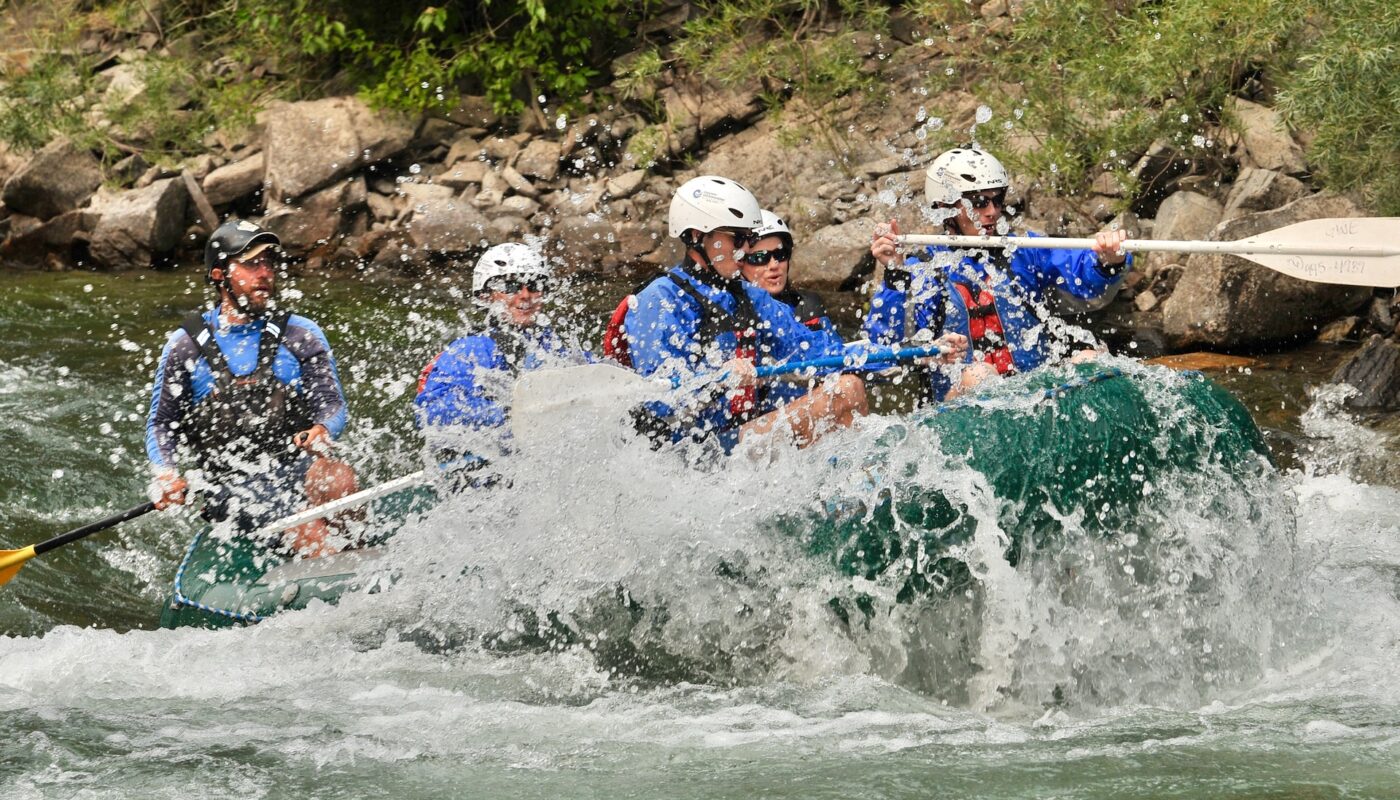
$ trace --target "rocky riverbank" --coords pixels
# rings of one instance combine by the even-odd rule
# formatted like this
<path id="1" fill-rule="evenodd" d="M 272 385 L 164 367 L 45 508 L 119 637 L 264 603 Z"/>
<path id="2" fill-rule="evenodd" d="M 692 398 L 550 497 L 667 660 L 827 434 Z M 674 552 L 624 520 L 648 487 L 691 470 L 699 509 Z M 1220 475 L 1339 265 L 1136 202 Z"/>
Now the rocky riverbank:
<path id="1" fill-rule="evenodd" d="M 204 138 L 205 151 L 174 165 L 146 165 L 138 131 L 126 133 L 131 155 L 104 168 L 94 153 L 64 138 L 29 153 L 4 152 L 0 258 L 8 268 L 130 270 L 194 262 L 206 232 L 225 215 L 251 216 L 277 232 L 306 267 L 374 274 L 424 271 L 449 262 L 468 263 L 483 246 L 509 239 L 536 236 L 571 270 L 605 273 L 645 272 L 673 263 L 680 254 L 665 232 L 665 213 L 673 188 L 696 174 L 717 173 L 740 179 L 793 224 L 799 245 L 795 279 L 808 285 L 859 287 L 872 275 L 867 246 L 874 223 L 897 217 L 907 232 L 929 227 L 920 217 L 921 168 L 935 155 L 933 132 L 976 141 L 979 127 L 1001 126 L 1006 151 L 1024 156 L 1039 144 L 1013 120 L 993 119 L 984 99 L 961 89 L 929 95 L 927 77 L 970 49 L 1001 46 L 1015 26 L 1021 4 L 993 1 L 976 5 L 980 21 L 929 34 L 910 17 L 894 16 L 889 37 L 850 34 L 862 70 L 889 88 L 878 97 L 850 96 L 804 115 L 819 125 L 795 127 L 796 114 L 766 114 L 765 85 L 723 86 L 675 69 L 600 97 L 632 96 L 639 102 L 607 104 L 581 115 L 501 117 L 482 97 L 463 96 L 445 112 L 413 118 L 375 110 L 351 95 L 266 105 L 247 129 L 214 131 Z M 1236 239 L 1310 218 L 1368 215 L 1354 198 L 1319 191 L 1297 136 L 1269 106 L 1233 96 L 1221 123 L 1206 123 L 1200 137 L 1212 145 L 1208 159 L 1161 140 L 1135 158 L 1130 191 L 1108 170 L 1073 195 L 1049 192 L 1022 175 L 1013 180 L 1017 227 L 1057 235 L 1085 235 L 1110 224 L 1156 239 Z M 1232 256 L 1144 257 L 1107 315 L 1133 332 L 1145 352 L 1190 349 L 1246 351 L 1317 338 L 1334 341 L 1378 335 L 1394 340 L 1399 313 L 1393 292 L 1301 282 Z M 145 89 L 146 63 L 172 49 L 191 50 L 198 42 L 166 41 L 151 31 L 95 31 L 81 45 L 97 54 L 88 109 L 96 121 Z M 670 25 L 700 12 L 689 4 L 671 2 Z"/>

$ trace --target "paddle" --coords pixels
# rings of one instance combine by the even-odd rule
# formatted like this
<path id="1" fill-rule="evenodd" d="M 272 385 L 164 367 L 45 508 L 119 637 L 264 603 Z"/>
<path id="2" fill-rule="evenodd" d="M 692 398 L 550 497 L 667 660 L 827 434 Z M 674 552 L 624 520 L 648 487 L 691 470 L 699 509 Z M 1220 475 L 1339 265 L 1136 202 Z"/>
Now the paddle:
<path id="1" fill-rule="evenodd" d="M 269 536 L 346 509 L 358 506 L 378 498 L 423 483 L 429 479 L 428 469 L 419 471 L 400 477 L 275 521 L 250 535 L 256 537 Z"/>
<path id="2" fill-rule="evenodd" d="M 525 418 L 557 413 L 587 406 L 609 409 L 623 409 L 648 400 L 654 400 L 671 390 L 679 389 L 682 394 L 688 394 L 724 380 L 728 372 L 717 372 L 699 376 L 684 382 L 676 376 L 670 380 L 645 377 L 631 370 L 612 364 L 590 364 L 549 370 L 538 370 L 524 373 L 516 383 L 512 400 L 512 418 Z M 755 371 L 758 378 L 765 379 L 821 369 L 840 368 L 853 371 L 870 369 L 940 355 L 943 351 L 936 346 L 866 351 L 852 350 L 842 354 L 801 361 L 759 366 Z"/>
<path id="3" fill-rule="evenodd" d="M 88 524 L 42 542 L 17 550 L 0 550 L 0 585 L 6 584 L 16 576 L 25 562 L 41 554 L 107 529 L 155 510 L 154 502 L 147 502 L 99 521 Z"/>
<path id="4" fill-rule="evenodd" d="M 1338 218 L 1309 220 L 1236 241 L 1222 242 L 1166 240 L 1128 240 L 1123 243 L 1123 250 L 1134 252 L 1218 253 L 1236 255 L 1294 278 L 1315 282 L 1368 287 L 1400 287 L 1400 218 Z M 1042 249 L 1089 249 L 1096 240 L 1082 238 L 951 236 L 953 235 L 899 235 L 899 241 L 904 244 L 975 248 L 1023 247 Z"/>

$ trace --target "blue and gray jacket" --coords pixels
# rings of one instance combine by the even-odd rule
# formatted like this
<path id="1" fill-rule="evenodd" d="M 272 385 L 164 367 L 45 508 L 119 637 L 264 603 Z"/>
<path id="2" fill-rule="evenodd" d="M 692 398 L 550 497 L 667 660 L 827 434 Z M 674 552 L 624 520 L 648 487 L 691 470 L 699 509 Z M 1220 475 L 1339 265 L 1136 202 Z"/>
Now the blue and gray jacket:
<path id="1" fill-rule="evenodd" d="M 662 377 L 683 383 L 696 376 L 719 371 L 724 363 L 736 357 L 740 350 L 739 331 L 752 325 L 757 364 L 773 364 L 842 354 L 842 340 L 830 329 L 811 330 L 795 317 L 791 308 L 757 287 L 738 279 L 724 280 L 712 270 L 687 262 L 658 278 L 636 295 L 636 306 L 627 314 L 626 333 L 633 366 L 641 375 Z M 673 438 L 734 430 L 743 421 L 734 415 L 723 397 L 707 400 L 686 430 L 672 431 Z M 777 407 L 774 397 L 760 397 L 752 416 L 759 416 Z M 664 402 L 649 403 L 652 414 L 664 418 L 674 415 L 674 408 Z M 697 391 L 710 392 L 712 386 Z"/>
<path id="2" fill-rule="evenodd" d="M 216 350 L 209 351 L 227 365 L 227 374 L 217 374 L 198 344 L 183 326 L 169 335 L 156 372 L 144 439 L 150 463 L 161 469 L 191 466 L 179 462 L 192 430 L 202 425 L 232 427 L 243 423 L 245 417 L 266 414 L 269 409 L 239 407 L 251 394 L 239 388 L 255 382 L 266 327 L 275 324 L 270 317 L 228 326 L 220 323 L 217 306 L 188 321 Z M 322 330 L 305 316 L 289 315 L 281 331 L 268 331 L 268 341 L 277 341 L 276 353 L 270 355 L 270 371 L 275 384 L 271 392 L 279 403 L 274 410 L 291 414 L 295 419 L 258 420 L 244 431 L 280 431 L 300 426 L 323 425 L 332 437 L 338 437 L 347 423 L 346 403 L 329 344 Z M 297 455 L 286 441 L 258 441 L 240 443 L 279 458 Z M 211 439 L 221 439 L 221 446 L 237 445 L 236 434 L 217 430 L 204 430 L 206 446 Z M 232 396 L 232 400 L 210 400 L 218 388 Z M 206 409 L 213 402 L 229 408 Z M 194 453 L 196 464 L 207 454 Z"/>

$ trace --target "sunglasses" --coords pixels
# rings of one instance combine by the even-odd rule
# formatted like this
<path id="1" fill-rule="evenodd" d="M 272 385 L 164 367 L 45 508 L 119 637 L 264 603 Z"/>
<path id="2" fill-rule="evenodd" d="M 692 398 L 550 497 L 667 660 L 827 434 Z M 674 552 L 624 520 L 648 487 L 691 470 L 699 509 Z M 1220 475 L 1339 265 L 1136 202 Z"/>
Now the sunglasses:
<path id="1" fill-rule="evenodd" d="M 756 234 L 754 230 L 748 229 L 720 228 L 715 231 L 729 234 L 733 239 L 735 248 L 742 248 L 751 246 L 757 242 L 761 237 Z"/>
<path id="2" fill-rule="evenodd" d="M 746 264 L 754 266 L 765 266 L 774 260 L 781 262 L 786 262 L 790 261 L 791 255 L 791 250 L 785 247 L 774 250 L 763 250 L 747 253 L 743 259 Z"/>
<path id="3" fill-rule="evenodd" d="M 495 278 L 487 282 L 486 287 L 488 291 L 506 294 L 517 294 L 523 287 L 536 294 L 545 292 L 549 287 L 549 282 L 543 278 L 520 279 L 516 278 Z"/>
<path id="4" fill-rule="evenodd" d="M 994 204 L 999 208 L 1005 208 L 1006 204 L 1006 191 L 993 192 L 989 194 L 979 193 L 974 193 L 964 194 L 963 198 L 971 204 L 974 209 L 980 210 L 985 208 L 990 205 Z"/>

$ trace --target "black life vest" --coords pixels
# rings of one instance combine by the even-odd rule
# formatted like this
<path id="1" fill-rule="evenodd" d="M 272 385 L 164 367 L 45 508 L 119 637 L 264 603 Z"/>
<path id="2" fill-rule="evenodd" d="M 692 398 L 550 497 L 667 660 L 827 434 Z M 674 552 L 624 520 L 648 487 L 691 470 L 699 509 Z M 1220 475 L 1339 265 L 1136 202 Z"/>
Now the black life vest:
<path id="1" fill-rule="evenodd" d="M 212 330 L 199 313 L 192 314 L 180 326 L 196 345 L 213 374 L 214 385 L 210 393 L 187 414 L 178 434 L 181 445 L 199 467 L 212 477 L 243 472 L 267 459 L 283 462 L 293 461 L 301 454 L 292 441 L 293 435 L 314 425 L 306 402 L 274 376 L 273 363 L 284 336 L 290 314 L 284 311 L 266 320 L 260 338 L 256 365 L 248 375 L 238 376 L 232 372 Z"/>
<path id="2" fill-rule="evenodd" d="M 827 311 L 819 296 L 813 291 L 787 288 L 777 294 L 775 298 L 792 308 L 794 315 L 804 326 L 811 330 L 821 330 L 823 318 L 828 316 Z"/>

